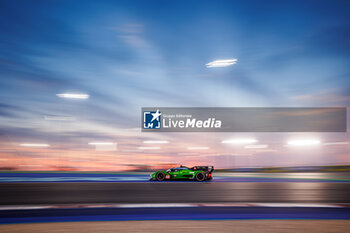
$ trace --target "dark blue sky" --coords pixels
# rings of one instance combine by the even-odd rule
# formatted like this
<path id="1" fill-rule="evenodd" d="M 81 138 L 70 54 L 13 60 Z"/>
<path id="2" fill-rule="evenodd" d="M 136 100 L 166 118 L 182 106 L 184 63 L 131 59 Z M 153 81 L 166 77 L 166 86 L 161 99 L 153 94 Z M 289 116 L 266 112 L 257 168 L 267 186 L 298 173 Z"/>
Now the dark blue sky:
<path id="1" fill-rule="evenodd" d="M 350 1 L 135 1 L 1 1 L 0 3 L 0 124 L 3 140 L 17 143 L 30 140 L 55 142 L 76 144 L 95 139 L 113 139 L 124 141 L 131 139 L 137 146 L 137 140 L 149 137 L 138 133 L 125 135 L 125 130 L 138 128 L 140 124 L 140 108 L 146 106 L 184 107 L 197 106 L 209 107 L 222 106 L 232 107 L 325 106 L 350 106 Z M 44 115 L 62 115 L 75 117 L 78 122 L 57 125 L 43 121 Z M 56 94 L 67 92 L 87 93 L 91 97 L 86 101 L 68 101 L 57 98 Z M 230 67 L 207 69 L 205 64 L 214 60 L 237 58 L 238 63 Z"/>

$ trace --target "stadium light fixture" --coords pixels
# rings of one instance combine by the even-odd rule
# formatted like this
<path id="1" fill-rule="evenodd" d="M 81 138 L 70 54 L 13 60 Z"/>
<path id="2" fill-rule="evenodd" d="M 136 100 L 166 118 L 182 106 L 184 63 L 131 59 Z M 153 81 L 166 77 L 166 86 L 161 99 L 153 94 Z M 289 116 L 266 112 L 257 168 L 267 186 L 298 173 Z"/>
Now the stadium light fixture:
<path id="1" fill-rule="evenodd" d="M 207 150 L 210 148 L 208 147 L 188 147 L 188 150 Z"/>
<path id="2" fill-rule="evenodd" d="M 143 143 L 148 144 L 165 144 L 169 143 L 169 141 L 161 140 L 146 140 L 148 141 L 144 141 Z"/>
<path id="3" fill-rule="evenodd" d="M 22 143 L 24 144 L 20 144 L 20 146 L 25 147 L 50 147 L 50 145 L 48 144 L 42 144 L 28 143 Z"/>
<path id="4" fill-rule="evenodd" d="M 161 147 L 138 147 L 139 150 L 156 150 L 161 149 Z"/>
<path id="5" fill-rule="evenodd" d="M 224 140 L 223 139 L 222 143 L 227 144 L 252 144 L 258 142 L 256 139 L 252 138 L 236 138 L 238 139 Z"/>
<path id="6" fill-rule="evenodd" d="M 58 96 L 60 98 L 75 99 L 88 99 L 89 97 L 89 95 L 87 94 L 82 94 L 66 93 L 62 93 L 60 94 L 56 94 L 56 96 Z"/>
<path id="7" fill-rule="evenodd" d="M 314 139 L 302 139 L 298 140 L 291 140 L 287 142 L 287 145 L 292 146 L 308 146 L 319 145 L 321 143 L 320 140 Z"/>
<path id="8" fill-rule="evenodd" d="M 215 60 L 206 64 L 206 67 L 209 68 L 225 67 L 233 65 L 237 63 L 238 59 L 227 59 L 225 60 Z"/>
<path id="9" fill-rule="evenodd" d="M 117 143 L 115 142 L 91 142 L 87 144 L 94 146 L 97 152 L 98 151 L 116 151 L 117 149 Z"/>
<path id="10" fill-rule="evenodd" d="M 102 145 L 114 145 L 117 143 L 113 142 L 91 142 L 87 144 L 97 146 Z"/>

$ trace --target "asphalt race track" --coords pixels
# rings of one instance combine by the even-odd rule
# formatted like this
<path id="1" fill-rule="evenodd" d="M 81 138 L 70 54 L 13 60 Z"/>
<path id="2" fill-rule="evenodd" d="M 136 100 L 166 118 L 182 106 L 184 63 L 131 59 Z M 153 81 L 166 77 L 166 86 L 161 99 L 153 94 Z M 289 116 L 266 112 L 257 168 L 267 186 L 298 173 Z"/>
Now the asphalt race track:
<path id="1" fill-rule="evenodd" d="M 199 203 L 222 202 L 264 202 L 287 203 L 350 203 L 350 183 L 314 183 L 304 182 L 294 183 L 290 182 L 284 183 L 231 183 L 209 182 L 205 183 L 191 182 L 168 182 L 164 183 L 158 182 L 138 183 L 134 182 L 128 183 L 90 183 L 0 183 L 0 205 L 17 205 L 58 204 L 101 203 Z"/>
<path id="2" fill-rule="evenodd" d="M 181 181 L 165 182 L 150 182 L 147 174 L 111 174 L 81 173 L 0 173 L 0 228 L 8 232 L 14 232 L 20 226 L 24 224 L 26 229 L 18 232 L 22 232 L 42 226 L 45 232 L 47 226 L 41 224 L 63 224 L 57 228 L 74 229 L 73 223 L 79 224 L 79 232 L 88 232 L 87 222 L 94 222 L 113 223 L 111 233 L 125 221 L 129 224 L 124 227 L 129 231 L 135 227 L 130 221 L 136 222 L 141 221 L 143 225 L 149 221 L 156 220 L 150 231 L 154 232 L 153 226 L 159 225 L 159 232 L 163 232 L 161 225 L 175 220 L 200 221 L 199 225 L 215 223 L 214 229 L 222 226 L 222 221 L 230 221 L 249 220 L 249 224 L 245 222 L 242 226 L 246 228 L 246 232 L 253 232 L 248 227 L 251 221 L 280 221 L 273 224 L 279 229 L 284 229 L 283 221 L 348 221 L 350 217 L 350 185 L 348 173 L 290 173 L 272 174 L 260 173 L 219 174 L 210 182 Z M 234 224 L 225 227 L 226 231 L 234 228 Z M 193 232 L 193 226 L 186 230 L 183 232 Z M 319 225 L 310 222 L 314 230 Z M 297 229 L 298 224 L 294 224 L 291 229 Z M 344 225 L 341 229 L 346 229 L 348 225 Z M 28 227 L 25 223 L 31 223 Z M 106 230 L 105 224 L 102 230 Z"/>
<path id="3" fill-rule="evenodd" d="M 94 173 L 92 172 L 88 173 L 78 172 L 0 172 L 0 183 L 29 182 L 97 182 L 149 182 L 149 174 L 152 172 L 146 173 Z M 345 173 L 309 172 L 279 173 L 218 173 L 214 172 L 213 180 L 209 182 L 323 182 L 350 182 L 350 173 Z"/>

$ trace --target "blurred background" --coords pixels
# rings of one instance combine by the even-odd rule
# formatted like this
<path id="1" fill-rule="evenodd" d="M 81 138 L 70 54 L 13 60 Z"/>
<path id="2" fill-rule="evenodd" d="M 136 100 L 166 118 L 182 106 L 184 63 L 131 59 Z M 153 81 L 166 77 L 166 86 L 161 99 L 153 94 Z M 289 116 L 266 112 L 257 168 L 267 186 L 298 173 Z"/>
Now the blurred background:
<path id="1" fill-rule="evenodd" d="M 0 184 L 15 182 L 63 182 L 62 177 L 68 181 L 147 182 L 150 171 L 178 166 L 213 165 L 215 169 L 213 184 L 217 182 L 275 182 L 340 182 L 339 187 L 317 186 L 318 193 L 296 193 L 292 202 L 348 203 L 350 172 L 350 136 L 348 132 L 339 133 L 173 133 L 141 132 L 141 107 L 348 107 L 350 103 L 350 5 L 348 1 L 223 1 L 87 1 L 41 1 L 1 0 L 0 5 L 0 170 Z M 13 193 L 23 190 L 22 186 L 15 187 L 3 186 L 3 205 L 41 204 L 36 197 L 30 201 L 25 198 L 11 199 Z M 216 200 L 213 194 L 202 202 L 273 201 L 262 194 L 250 199 L 226 198 L 232 194 L 223 191 Z M 156 201 L 130 195 L 130 200 L 98 198 L 94 200 L 87 198 L 86 202 L 111 203 Z M 162 190 L 169 196 L 174 188 L 190 190 L 188 184 L 177 183 Z M 80 202 L 51 199 L 43 202 L 50 204 Z M 286 194 L 279 193 L 281 203 L 290 201 Z M 182 202 L 195 202 L 187 193 Z M 337 192 L 327 194 L 326 188 Z M 296 189 L 310 187 L 303 184 Z M 46 190 L 55 190 L 55 184 Z M 217 186 L 218 194 L 224 188 Z M 235 139 L 237 143 L 224 143 Z M 139 188 L 137 192 L 148 190 Z M 277 190 L 285 189 L 280 185 Z"/>
<path id="2" fill-rule="evenodd" d="M 313 1 L 294 2 L 260 1 L 235 2 L 227 1 L 178 1 L 174 2 L 154 1 L 129 1 L 125 2 L 107 1 L 1 1 L 0 32 L 0 84 L 1 170 L 46 170 L 123 171 L 148 166 L 158 166 L 169 163 L 195 165 L 210 164 L 220 168 L 343 165 L 349 163 L 349 133 L 261 133 L 255 134 L 233 133 L 141 133 L 140 107 L 151 106 L 182 107 L 328 107 L 349 105 L 349 4 L 345 1 L 323 1 L 315 5 Z M 254 138 L 261 147 L 221 144 L 222 141 L 237 137 Z M 320 140 L 318 145 L 300 148 L 286 147 L 289 140 L 310 139 Z M 208 63 L 219 59 L 237 59 L 236 64 L 225 67 L 206 67 Z M 106 144 L 100 148 L 96 143 Z"/>

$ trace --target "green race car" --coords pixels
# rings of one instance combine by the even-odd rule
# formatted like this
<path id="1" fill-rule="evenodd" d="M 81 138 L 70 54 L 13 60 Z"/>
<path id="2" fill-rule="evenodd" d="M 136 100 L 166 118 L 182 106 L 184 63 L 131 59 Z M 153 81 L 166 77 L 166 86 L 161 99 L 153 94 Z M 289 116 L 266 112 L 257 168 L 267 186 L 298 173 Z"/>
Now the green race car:
<path id="1" fill-rule="evenodd" d="M 150 175 L 150 180 L 164 181 L 165 180 L 189 180 L 204 181 L 211 180 L 212 178 L 212 174 L 214 170 L 214 166 L 197 166 L 190 168 L 183 166 L 179 166 L 181 167 L 172 168 L 165 171 L 163 170 L 161 171 L 157 171 Z"/>

